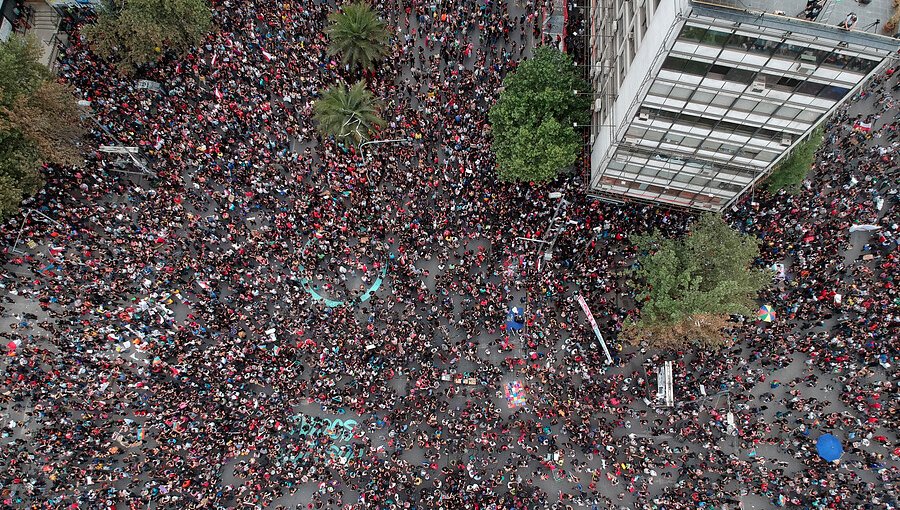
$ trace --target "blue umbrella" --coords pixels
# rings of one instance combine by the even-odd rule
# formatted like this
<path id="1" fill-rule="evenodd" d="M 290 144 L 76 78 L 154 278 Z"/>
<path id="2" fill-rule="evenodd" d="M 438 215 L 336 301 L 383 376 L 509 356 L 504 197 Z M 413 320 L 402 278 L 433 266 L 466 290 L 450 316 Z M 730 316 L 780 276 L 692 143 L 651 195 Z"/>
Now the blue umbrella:
<path id="1" fill-rule="evenodd" d="M 521 330 L 524 326 L 524 319 L 522 316 L 522 312 L 521 308 L 517 307 L 513 307 L 508 313 L 506 320 L 506 324 L 509 331 L 517 331 Z"/>
<path id="2" fill-rule="evenodd" d="M 832 434 L 824 434 L 818 438 L 816 446 L 819 456 L 827 462 L 832 462 L 840 459 L 843 453 L 843 449 L 840 440 Z"/>

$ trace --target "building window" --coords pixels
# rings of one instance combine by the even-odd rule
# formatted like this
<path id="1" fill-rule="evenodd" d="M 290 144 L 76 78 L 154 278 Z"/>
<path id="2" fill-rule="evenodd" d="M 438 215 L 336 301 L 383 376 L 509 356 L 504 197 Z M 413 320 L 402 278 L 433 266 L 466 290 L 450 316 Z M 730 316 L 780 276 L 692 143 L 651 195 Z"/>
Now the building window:
<path id="1" fill-rule="evenodd" d="M 740 98 L 735 103 L 733 106 L 734 109 L 747 112 L 752 112 L 759 102 L 752 100 Z"/>
<path id="2" fill-rule="evenodd" d="M 726 80 L 739 83 L 748 84 L 752 83 L 757 73 L 754 71 L 736 68 L 731 68 L 726 75 Z"/>
<path id="3" fill-rule="evenodd" d="M 671 91 L 668 97 L 672 99 L 680 100 L 685 101 L 691 97 L 693 90 L 679 87 L 674 87 Z"/>
<path id="4" fill-rule="evenodd" d="M 681 40 L 697 42 L 701 42 L 707 30 L 705 28 L 694 26 L 689 25 L 685 25 L 680 34 L 679 39 Z"/>
<path id="5" fill-rule="evenodd" d="M 811 123 L 817 121 L 822 114 L 818 112 L 811 110 L 803 110 L 797 115 L 796 119 L 798 122 Z"/>
<path id="6" fill-rule="evenodd" d="M 701 145 L 701 149 L 710 151 L 715 152 L 719 151 L 723 144 L 713 140 L 708 139 L 703 141 Z"/>
<path id="7" fill-rule="evenodd" d="M 796 91 L 797 93 L 812 96 L 817 96 L 825 85 L 811 81 L 806 81 L 798 87 Z"/>
<path id="8" fill-rule="evenodd" d="M 662 68 L 673 71 L 703 76 L 705 76 L 710 66 L 709 63 L 681 58 L 669 55 L 663 63 Z"/>
<path id="9" fill-rule="evenodd" d="M 765 54 L 767 56 L 771 56 L 780 44 L 778 41 L 771 40 L 762 38 L 759 38 L 754 42 L 752 50 L 757 53 Z"/>
<path id="10" fill-rule="evenodd" d="M 877 66 L 879 62 L 870 60 L 860 57 L 855 57 L 851 59 L 846 67 L 847 70 L 863 74 L 867 74 L 873 70 Z"/>
<path id="11" fill-rule="evenodd" d="M 775 50 L 775 55 L 779 57 L 785 58 L 789 60 L 794 60 L 807 49 L 803 47 L 787 43 L 783 43 Z"/>
<path id="12" fill-rule="evenodd" d="M 798 108 L 787 106 L 782 106 L 776 114 L 777 117 L 790 120 L 792 120 L 802 111 Z"/>
<path id="13" fill-rule="evenodd" d="M 706 104 L 710 104 L 715 96 L 715 94 L 703 91 L 697 90 L 691 98 L 691 102 L 695 103 Z"/>
<path id="14" fill-rule="evenodd" d="M 753 109 L 752 113 L 760 115 L 769 115 L 773 114 L 778 109 L 778 105 L 766 102 L 759 102 Z"/>
<path id="15" fill-rule="evenodd" d="M 727 41 L 726 47 L 737 49 L 746 52 L 752 51 L 754 50 L 757 37 L 751 37 L 735 34 Z"/>
<path id="16" fill-rule="evenodd" d="M 669 93 L 673 90 L 674 86 L 666 83 L 658 82 L 658 81 L 653 84 L 649 90 L 648 94 L 655 96 L 658 96 L 663 98 L 668 97 Z"/>
<path id="17" fill-rule="evenodd" d="M 849 91 L 849 89 L 842 87 L 837 86 L 827 85 L 817 94 L 817 97 L 830 100 L 837 101 L 841 99 L 846 96 Z"/>
<path id="18" fill-rule="evenodd" d="M 727 42 L 731 36 L 731 33 L 718 31 L 712 29 L 708 29 L 700 42 L 709 45 L 717 47 L 724 47 Z"/>
<path id="19" fill-rule="evenodd" d="M 711 104 L 714 106 L 725 108 L 729 108 L 735 103 L 735 98 L 724 94 L 718 94 L 713 100 Z"/>
<path id="20" fill-rule="evenodd" d="M 795 88 L 801 84 L 801 80 L 799 80 L 787 77 L 770 75 L 763 74 L 768 88 L 784 92 L 793 92 Z"/>

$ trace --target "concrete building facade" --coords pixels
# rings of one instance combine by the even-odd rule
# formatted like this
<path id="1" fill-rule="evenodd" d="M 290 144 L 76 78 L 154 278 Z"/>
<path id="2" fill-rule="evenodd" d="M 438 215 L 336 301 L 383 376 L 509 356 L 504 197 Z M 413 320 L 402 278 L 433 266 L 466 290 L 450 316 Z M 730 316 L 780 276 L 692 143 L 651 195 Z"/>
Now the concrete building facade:
<path id="1" fill-rule="evenodd" d="M 854 3 L 856 23 L 850 30 L 837 26 L 850 14 L 837 3 L 821 5 L 815 21 L 804 19 L 806 0 L 784 0 L 769 11 L 767 1 L 691 0 L 591 0 L 592 25 L 591 42 L 593 65 L 591 73 L 595 94 L 591 141 L 592 146 L 590 192 L 607 199 L 644 201 L 716 212 L 730 205 L 764 176 L 870 76 L 894 62 L 900 44 L 897 39 L 880 34 L 876 19 L 888 19 L 891 0 L 874 0 L 866 6 Z"/>

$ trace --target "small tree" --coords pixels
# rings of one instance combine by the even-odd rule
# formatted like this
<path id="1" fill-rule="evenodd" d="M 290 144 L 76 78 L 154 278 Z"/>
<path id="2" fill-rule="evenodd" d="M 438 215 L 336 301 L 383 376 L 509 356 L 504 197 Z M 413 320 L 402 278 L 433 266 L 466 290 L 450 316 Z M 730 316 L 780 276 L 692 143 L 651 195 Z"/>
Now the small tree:
<path id="1" fill-rule="evenodd" d="M 114 62 L 123 74 L 133 74 L 139 67 L 159 61 L 165 52 L 181 55 L 202 42 L 212 26 L 212 15 L 206 0 L 107 0 L 101 5 L 96 23 L 85 28 L 84 32 L 90 42 L 92 48 L 97 54 Z"/>
<path id="2" fill-rule="evenodd" d="M 587 122 L 590 103 L 588 95 L 589 85 L 579 76 L 571 57 L 551 47 L 539 47 L 532 58 L 521 63 L 516 70 L 504 79 L 504 88 L 499 99 L 489 112 L 493 135 L 492 146 L 498 162 L 500 178 L 504 180 L 546 181 L 555 177 L 558 171 L 570 165 L 576 160 L 581 148 L 580 137 L 573 125 Z"/>
<path id="3" fill-rule="evenodd" d="M 357 1 L 342 7 L 340 11 L 335 11 L 329 15 L 329 25 L 325 31 L 330 40 L 328 52 L 331 55 L 339 55 L 349 67 L 355 69 L 360 68 L 371 69 L 376 62 L 388 54 L 388 42 L 390 36 L 386 25 L 373 10 L 370 5 L 361 1 Z"/>
<path id="4" fill-rule="evenodd" d="M 79 164 L 80 152 L 77 144 L 83 134 L 74 97 L 69 88 L 50 80 L 48 71 L 40 62 L 41 50 L 37 40 L 15 36 L 0 45 L 0 219 L 4 219 L 17 211 L 23 198 L 35 193 L 43 184 L 40 171 L 41 163 Z"/>
<path id="5" fill-rule="evenodd" d="M 663 238 L 658 234 L 636 237 L 636 244 L 644 252 L 634 273 L 635 279 L 630 282 L 638 300 L 642 304 L 639 321 L 623 330 L 625 338 L 632 341 L 648 340 L 655 345 L 663 344 L 670 346 L 678 342 L 685 344 L 699 343 L 708 346 L 718 346 L 723 342 L 722 326 L 730 314 L 748 314 L 752 312 L 758 292 L 772 279 L 766 271 L 752 268 L 752 263 L 759 256 L 758 239 L 733 230 L 718 215 L 708 214 L 701 217 L 684 238 L 676 240 Z"/>
<path id="6" fill-rule="evenodd" d="M 354 143 L 358 143 L 369 138 L 373 130 L 377 127 L 383 126 L 384 122 L 379 116 L 380 103 L 371 92 L 366 89 L 365 82 L 360 80 L 349 88 L 342 84 L 338 85 L 327 90 L 314 104 L 314 118 L 317 122 L 319 131 L 326 136 L 334 136 L 337 140 L 345 141 L 350 140 Z"/>
<path id="7" fill-rule="evenodd" d="M 815 161 L 816 154 L 824 139 L 823 129 L 819 128 L 810 134 L 808 139 L 800 143 L 788 157 L 781 161 L 765 182 L 766 187 L 770 192 L 775 193 L 782 189 L 792 193 L 800 190 L 800 185 L 806 177 Z"/>

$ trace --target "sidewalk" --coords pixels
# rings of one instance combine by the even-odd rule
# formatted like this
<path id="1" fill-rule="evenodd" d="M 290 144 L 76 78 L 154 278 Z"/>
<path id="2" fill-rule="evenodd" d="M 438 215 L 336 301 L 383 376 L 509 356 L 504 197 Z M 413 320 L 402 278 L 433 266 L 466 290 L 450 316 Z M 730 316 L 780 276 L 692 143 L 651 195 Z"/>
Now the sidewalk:
<path id="1" fill-rule="evenodd" d="M 543 14 L 544 20 L 542 24 L 542 42 L 545 44 L 556 44 L 559 50 L 565 52 L 565 33 L 567 0 L 551 0 L 544 3 Z"/>
<path id="2" fill-rule="evenodd" d="M 45 66 L 52 67 L 58 53 L 58 40 L 59 29 L 62 18 L 57 10 L 52 7 L 44 0 L 38 1 L 27 1 L 26 4 L 32 11 L 27 22 L 28 27 L 25 34 L 34 36 L 40 43 L 43 50 L 41 61 Z"/>

